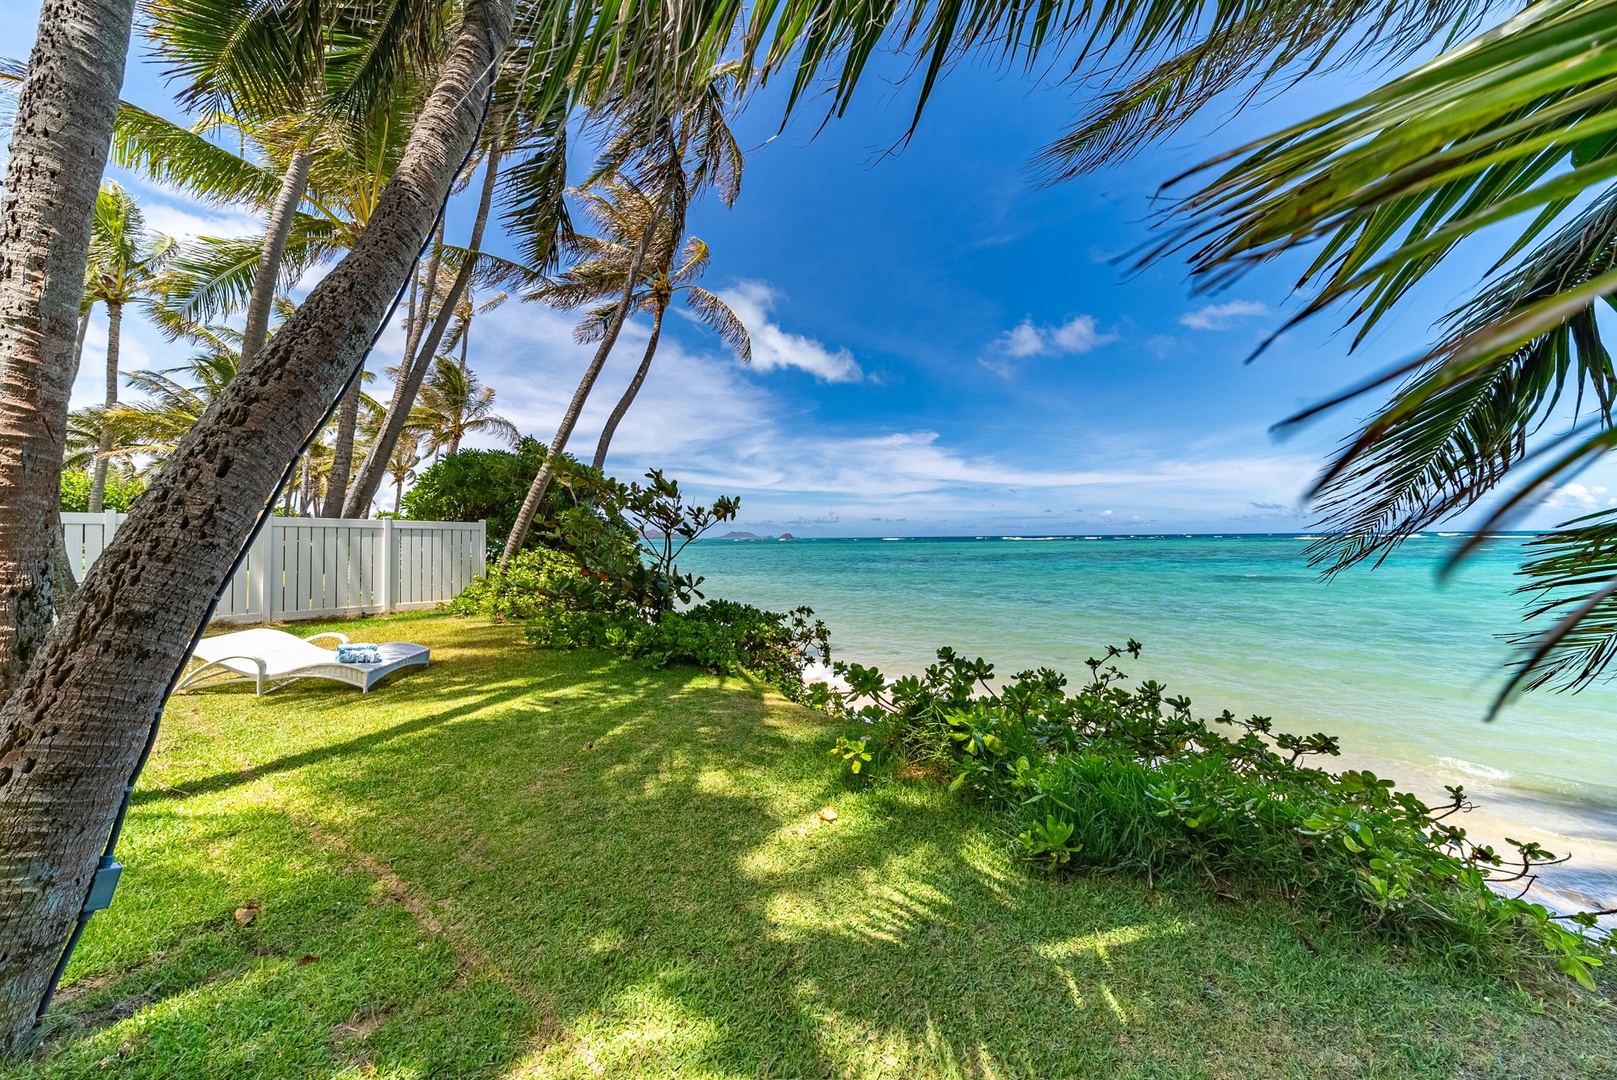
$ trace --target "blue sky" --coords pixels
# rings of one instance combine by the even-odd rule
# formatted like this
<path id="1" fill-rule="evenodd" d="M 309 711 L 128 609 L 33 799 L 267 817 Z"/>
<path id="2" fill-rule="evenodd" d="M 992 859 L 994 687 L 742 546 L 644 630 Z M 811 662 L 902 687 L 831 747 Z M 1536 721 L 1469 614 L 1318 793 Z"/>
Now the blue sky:
<path id="1" fill-rule="evenodd" d="M 741 196 L 733 210 L 711 201 L 697 206 L 690 227 L 713 248 L 707 285 L 727 295 L 754 333 L 755 364 L 745 369 L 689 319 L 671 318 L 655 368 L 616 440 L 609 470 L 625 478 L 661 466 L 702 494 L 740 494 L 740 528 L 805 535 L 1284 531 L 1307 525 L 1299 500 L 1314 470 L 1354 417 L 1351 410 L 1278 443 L 1268 432 L 1272 422 L 1420 346 L 1434 317 L 1472 286 L 1477 267 L 1451 267 L 1353 355 L 1327 319 L 1291 332 L 1254 365 L 1242 363 L 1252 346 L 1281 321 L 1298 262 L 1262 270 L 1216 296 L 1193 296 L 1182 265 L 1170 261 L 1130 275 L 1115 260 L 1150 237 L 1151 195 L 1163 179 L 1240 139 L 1337 103 L 1367 80 L 1333 75 L 1293 88 L 1234 119 L 1212 114 L 1122 166 L 1054 189 L 1036 185 L 1027 162 L 1073 112 L 1070 93 L 992 69 L 964 67 L 941 84 L 913 139 L 895 154 L 913 103 L 893 64 L 871 76 L 847 116 L 820 128 L 812 108 L 779 133 L 780 95 L 766 90 L 737 124 L 749 156 Z M 498 411 L 546 442 L 589 357 L 570 340 L 571 315 L 511 302 L 475 324 L 472 365 L 498 391 Z M 250 215 L 198 207 L 128 176 L 115 177 L 140 194 L 152 226 L 177 234 L 241 235 L 259 227 Z M 603 418 L 637 364 L 645 327 L 627 330 L 574 437 L 573 450 L 588 457 Z M 139 324 L 126 330 L 125 367 L 168 367 L 186 353 Z M 133 61 L 124 96 L 173 116 L 174 107 L 152 64 Z M 98 318 L 75 391 L 75 406 L 98 399 L 104 334 Z M 1551 520 L 1605 495 L 1600 477 L 1557 495 Z M 378 373 L 402 351 L 401 334 L 390 328 L 370 366 Z M 2 0 L 7 25 L 33 27 L 38 6 Z M 455 206 L 449 234 L 465 233 L 469 207 Z"/>

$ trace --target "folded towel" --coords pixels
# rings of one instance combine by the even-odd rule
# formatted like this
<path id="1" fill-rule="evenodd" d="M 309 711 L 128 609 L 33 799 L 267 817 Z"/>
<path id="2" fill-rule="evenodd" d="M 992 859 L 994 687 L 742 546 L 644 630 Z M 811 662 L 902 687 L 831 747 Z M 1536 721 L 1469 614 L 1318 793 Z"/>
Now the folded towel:
<path id="1" fill-rule="evenodd" d="M 373 664 L 381 663 L 382 658 L 378 646 L 371 644 L 356 644 L 341 644 L 337 651 L 337 659 L 339 663 Z"/>

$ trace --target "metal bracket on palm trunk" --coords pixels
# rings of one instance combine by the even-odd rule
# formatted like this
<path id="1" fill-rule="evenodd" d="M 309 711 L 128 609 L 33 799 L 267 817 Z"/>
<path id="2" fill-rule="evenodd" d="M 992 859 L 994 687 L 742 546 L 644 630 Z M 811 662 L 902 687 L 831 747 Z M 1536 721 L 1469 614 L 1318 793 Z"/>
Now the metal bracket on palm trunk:
<path id="1" fill-rule="evenodd" d="M 109 907 L 124 868 L 122 864 L 109 855 L 103 855 L 100 860 L 89 893 L 82 911 L 86 914 L 105 909 Z"/>

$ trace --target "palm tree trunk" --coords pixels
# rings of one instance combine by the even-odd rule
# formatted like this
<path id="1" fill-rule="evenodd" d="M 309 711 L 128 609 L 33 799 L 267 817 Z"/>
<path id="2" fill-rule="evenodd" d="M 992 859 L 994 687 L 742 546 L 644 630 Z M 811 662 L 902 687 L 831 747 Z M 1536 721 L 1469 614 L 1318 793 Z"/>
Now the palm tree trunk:
<path id="1" fill-rule="evenodd" d="M 306 452 L 303 457 L 299 489 L 299 516 L 308 516 L 312 497 L 312 452 Z"/>
<path id="2" fill-rule="evenodd" d="M 338 423 L 322 516 L 328 518 L 341 518 L 352 463 L 361 393 L 361 380 L 357 378 L 341 403 L 338 413 Z"/>
<path id="3" fill-rule="evenodd" d="M 441 217 L 437 225 L 436 236 L 423 272 L 412 279 L 410 304 L 405 347 L 381 427 L 385 428 L 395 415 L 408 416 L 409 408 L 403 404 L 412 373 L 421 365 L 419 346 L 433 309 L 432 300 L 435 293 L 444 236 L 444 223 Z M 370 474 L 370 462 L 375 456 L 373 451 L 355 481 L 354 489 L 346 494 L 342 517 L 352 519 L 362 519 L 368 517 L 376 492 L 372 490 L 369 498 L 360 498 L 359 493 Z M 417 286 L 426 283 L 421 291 L 419 309 L 416 303 Z"/>
<path id="4" fill-rule="evenodd" d="M 280 268 L 297 208 L 305 192 L 312 156 L 310 149 L 300 147 L 293 155 L 271 213 L 255 274 L 241 345 L 241 362 L 243 367 L 255 357 L 268 337 L 268 327 L 276 292 Z"/>
<path id="5" fill-rule="evenodd" d="M 90 513 L 102 513 L 110 452 L 113 446 L 111 423 L 111 415 L 118 402 L 122 304 L 110 300 L 107 304 L 108 312 L 108 340 L 106 354 L 105 410 L 103 414 L 97 454 L 87 508 Z"/>
<path id="6" fill-rule="evenodd" d="M 72 365 L 75 377 L 82 363 L 83 349 L 93 309 L 93 303 L 84 309 L 79 318 Z"/>
<path id="7" fill-rule="evenodd" d="M 385 469 L 441 341 L 453 317 L 455 308 L 470 282 L 488 218 L 496 185 L 501 151 L 497 117 L 496 128 L 489 152 L 479 204 L 464 258 L 447 294 L 441 302 L 431 328 L 414 359 L 395 388 L 394 396 L 371 451 L 345 507 L 344 517 L 355 518 L 366 516 L 385 473 Z"/>
<path id="8" fill-rule="evenodd" d="M 554 474 L 554 464 L 563 452 L 596 380 L 627 319 L 636 283 L 661 217 L 661 207 L 651 215 L 628 268 L 624 291 L 606 327 L 602 340 L 573 397 L 509 533 L 499 566 L 502 571 L 522 545 Z"/>
<path id="9" fill-rule="evenodd" d="M 75 349 L 93 209 L 110 143 L 128 47 L 134 0 L 44 0 L 38 32 L 15 108 L 5 175 L 0 188 L 0 704 L 7 699 L 50 629 L 54 608 L 50 569 L 59 520 L 59 489 L 69 397 L 76 370 Z M 11 1026 L 4 990 L 0 990 L 0 1051 L 4 1051 Z M 0 928 L 7 922 L 7 908 L 0 902 Z M 7 952 L 0 929 L 0 955 Z M 8 745 L 0 727 L 0 746 Z"/>
<path id="10" fill-rule="evenodd" d="M 0 1049 L 24 1043 L 65 943 L 72 932 L 161 706 L 199 626 L 286 468 L 365 356 L 370 340 L 407 275 L 476 133 L 478 117 L 509 36 L 515 0 L 467 0 L 460 29 L 367 229 L 251 365 L 242 370 L 182 441 L 83 581 L 79 594 L 0 713 L 0 956 Z M 67 358 L 83 269 L 82 251 L 63 325 L 61 358 Z M 60 6 L 69 14 L 91 6 L 80 0 Z M 101 159 L 76 163 L 92 173 Z"/>
<path id="11" fill-rule="evenodd" d="M 611 441 L 619 424 L 633 403 L 644 381 L 657 349 L 666 306 L 660 304 L 655 312 L 652 330 L 640 365 L 630 384 L 614 409 L 602 431 L 592 465 L 597 470 L 603 470 Z"/>

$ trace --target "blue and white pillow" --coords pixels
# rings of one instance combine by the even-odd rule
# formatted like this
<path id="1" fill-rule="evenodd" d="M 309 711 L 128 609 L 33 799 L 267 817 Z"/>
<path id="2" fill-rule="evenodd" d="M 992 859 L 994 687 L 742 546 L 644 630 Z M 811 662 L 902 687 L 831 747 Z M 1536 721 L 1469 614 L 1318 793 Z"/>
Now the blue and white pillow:
<path id="1" fill-rule="evenodd" d="M 341 663 L 368 664 L 376 664 L 381 662 L 381 654 L 378 645 L 351 643 L 340 645 L 337 651 L 337 660 Z"/>

